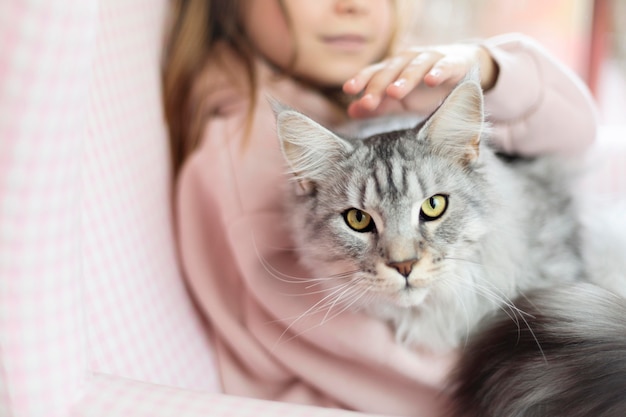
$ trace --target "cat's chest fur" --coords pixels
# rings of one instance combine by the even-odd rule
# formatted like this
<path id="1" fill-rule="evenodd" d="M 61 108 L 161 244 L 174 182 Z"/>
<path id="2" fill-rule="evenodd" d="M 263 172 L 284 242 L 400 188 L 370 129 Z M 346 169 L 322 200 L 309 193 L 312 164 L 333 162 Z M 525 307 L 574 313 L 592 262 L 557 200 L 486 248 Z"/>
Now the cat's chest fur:
<path id="1" fill-rule="evenodd" d="M 409 344 L 439 351 L 457 347 L 486 314 L 498 308 L 504 308 L 521 291 L 559 281 L 579 279 L 584 272 L 578 254 L 576 215 L 569 193 L 568 173 L 549 158 L 503 162 L 484 142 L 485 129 L 480 88 L 474 81 L 466 81 L 457 87 L 434 114 L 416 127 L 377 134 L 364 139 L 343 139 L 293 110 L 280 111 L 277 116 L 278 131 L 284 155 L 296 179 L 287 207 L 294 239 L 302 261 L 316 277 L 327 278 L 328 296 L 389 322 L 400 340 Z M 341 284 L 344 291 L 332 293 Z"/>

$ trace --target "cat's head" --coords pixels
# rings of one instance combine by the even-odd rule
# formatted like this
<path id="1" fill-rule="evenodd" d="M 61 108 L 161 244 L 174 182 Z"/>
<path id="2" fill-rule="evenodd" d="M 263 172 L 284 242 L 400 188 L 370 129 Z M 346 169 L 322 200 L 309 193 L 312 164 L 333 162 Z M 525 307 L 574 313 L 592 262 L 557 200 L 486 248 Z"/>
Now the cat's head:
<path id="1" fill-rule="evenodd" d="M 472 258 L 476 249 L 475 244 L 485 232 L 489 205 L 485 199 L 487 184 L 481 170 L 481 137 L 484 132 L 483 99 L 480 85 L 469 79 L 458 85 L 431 116 L 414 128 L 384 133 L 361 139 L 342 138 L 302 114 L 290 109 L 277 110 L 277 129 L 283 153 L 295 181 L 288 210 L 294 237 L 302 260 L 317 275 L 331 278 L 329 286 L 351 281 L 364 303 L 380 301 L 402 308 L 419 306 L 435 291 L 445 291 L 461 263 Z"/>

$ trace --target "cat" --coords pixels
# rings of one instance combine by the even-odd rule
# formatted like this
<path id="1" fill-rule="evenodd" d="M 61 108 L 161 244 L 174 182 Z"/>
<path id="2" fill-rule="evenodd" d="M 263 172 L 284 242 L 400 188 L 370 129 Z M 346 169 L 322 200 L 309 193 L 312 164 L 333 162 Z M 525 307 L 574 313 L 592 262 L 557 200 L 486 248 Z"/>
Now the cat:
<path id="1" fill-rule="evenodd" d="M 302 261 L 311 270 L 326 276 L 357 270 L 348 280 L 368 294 L 360 308 L 391 323 L 400 341 L 436 351 L 450 350 L 459 346 L 484 315 L 528 289 L 582 279 L 585 273 L 578 249 L 578 224 L 573 200 L 569 191 L 570 173 L 548 159 L 505 162 L 490 149 L 484 137 L 487 127 L 483 117 L 481 89 L 469 81 L 457 86 L 433 115 L 412 129 L 391 131 L 361 139 L 342 138 L 299 113 L 289 110 L 277 113 L 277 129 L 284 155 L 296 179 L 296 188 L 287 211 L 291 214 L 293 235 Z"/>
<path id="2" fill-rule="evenodd" d="M 351 298 L 352 306 L 389 323 L 401 343 L 433 351 L 442 352 L 467 346 L 450 381 L 453 401 L 452 416 L 515 416 L 560 415 L 542 413 L 547 404 L 564 409 L 569 397 L 562 392 L 548 391 L 542 383 L 527 385 L 515 401 L 503 395 L 500 402 L 494 400 L 508 384 L 516 385 L 540 372 L 536 364 L 560 360 L 549 354 L 565 349 L 570 341 L 565 335 L 568 325 L 588 330 L 594 326 L 593 314 L 607 304 L 615 304 L 624 311 L 624 299 L 579 283 L 592 280 L 583 261 L 578 207 L 572 193 L 577 164 L 554 156 L 519 158 L 498 154 L 489 143 L 489 127 L 484 117 L 482 89 L 473 76 L 459 83 L 431 116 L 408 128 L 388 130 L 389 120 L 383 121 L 383 131 L 366 136 L 340 136 L 293 109 L 276 107 L 277 128 L 281 149 L 294 179 L 287 210 L 301 261 L 318 275 L 349 283 L 359 295 Z M 626 353 L 624 314 L 608 309 L 605 332 L 613 335 L 613 356 Z M 620 389 L 625 392 L 626 365 L 623 359 L 616 363 L 618 378 L 605 378 L 600 368 L 592 369 L 595 391 Z M 596 410 L 607 407 L 620 415 L 626 415 L 626 400 L 602 397 Z M 504 366 L 516 369 L 515 374 L 488 374 L 498 359 Z M 578 366 L 591 358 L 581 347 L 572 363 Z M 553 384 L 563 376 L 555 367 L 545 382 Z M 495 343 L 499 337 L 516 346 L 515 357 L 510 357 L 508 345 Z M 532 343 L 517 345 L 516 335 L 532 335 Z M 597 334 L 581 332 L 581 338 L 593 344 Z M 575 394 L 584 393 L 585 380 L 573 378 L 580 388 Z M 572 308 L 571 314 L 558 314 L 563 306 Z M 483 398 L 486 392 L 493 396 L 486 404 Z M 568 416 L 591 415 L 571 412 Z M 617 320 L 612 329 L 609 318 Z"/>

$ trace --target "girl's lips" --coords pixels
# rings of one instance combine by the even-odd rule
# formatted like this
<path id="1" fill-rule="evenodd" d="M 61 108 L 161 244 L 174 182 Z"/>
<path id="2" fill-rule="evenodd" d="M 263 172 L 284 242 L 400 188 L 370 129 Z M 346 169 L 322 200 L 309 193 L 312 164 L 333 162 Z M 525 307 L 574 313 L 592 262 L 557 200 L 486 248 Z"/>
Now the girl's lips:
<path id="1" fill-rule="evenodd" d="M 367 44 L 367 40 L 364 36 L 347 34 L 346 35 L 342 35 L 326 36 L 322 37 L 323 42 L 332 47 L 338 49 L 345 51 L 357 51 L 363 48 Z"/>

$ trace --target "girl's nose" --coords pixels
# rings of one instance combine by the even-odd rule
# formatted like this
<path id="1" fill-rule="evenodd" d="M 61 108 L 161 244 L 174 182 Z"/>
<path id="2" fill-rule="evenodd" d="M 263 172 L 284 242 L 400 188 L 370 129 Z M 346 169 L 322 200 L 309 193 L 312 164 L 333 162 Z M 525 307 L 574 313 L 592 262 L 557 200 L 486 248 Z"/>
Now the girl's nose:
<path id="1" fill-rule="evenodd" d="M 344 14 L 352 14 L 350 15 L 364 14 L 368 12 L 367 2 L 371 0 L 337 0 L 335 4 L 335 8 L 337 13 Z"/>

